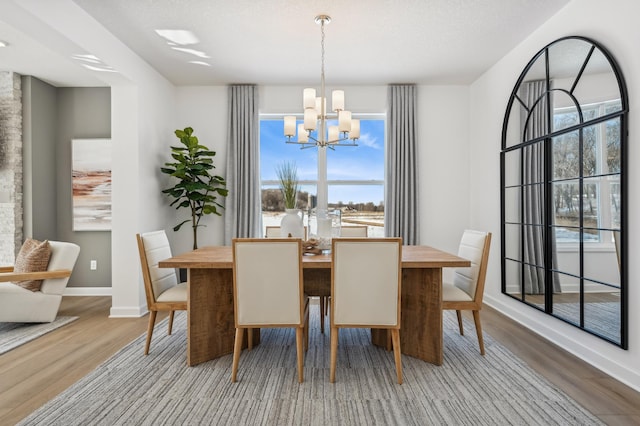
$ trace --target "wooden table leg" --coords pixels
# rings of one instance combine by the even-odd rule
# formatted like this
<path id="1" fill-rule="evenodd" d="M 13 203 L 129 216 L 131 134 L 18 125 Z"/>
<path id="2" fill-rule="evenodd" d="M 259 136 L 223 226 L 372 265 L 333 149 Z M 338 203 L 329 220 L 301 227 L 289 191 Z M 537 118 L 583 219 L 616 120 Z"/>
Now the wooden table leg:
<path id="1" fill-rule="evenodd" d="M 320 299 L 320 322 L 321 333 L 324 333 L 325 329 L 324 322 L 326 318 L 322 309 L 325 308 L 323 301 L 325 297 L 331 296 L 331 269 L 304 269 L 303 274 L 304 292 L 309 296 L 314 297 L 318 296 Z"/>
<path id="2" fill-rule="evenodd" d="M 442 297 L 442 268 L 415 269 L 406 267 L 403 271 L 401 305 L 401 326 L 400 333 L 402 353 L 440 366 L 443 361 Z M 377 345 L 389 349 L 389 344 L 388 330 L 377 329 L 372 331 L 372 342 Z"/>
<path id="3" fill-rule="evenodd" d="M 231 269 L 195 269 L 189 269 L 188 276 L 189 283 L 188 292 L 187 366 L 193 366 L 233 352 L 235 336 L 235 327 L 233 305 L 233 278 Z M 260 340 L 260 329 L 254 329 L 253 346 L 257 345 Z M 244 339 L 243 347 L 247 347 L 247 339 Z"/>

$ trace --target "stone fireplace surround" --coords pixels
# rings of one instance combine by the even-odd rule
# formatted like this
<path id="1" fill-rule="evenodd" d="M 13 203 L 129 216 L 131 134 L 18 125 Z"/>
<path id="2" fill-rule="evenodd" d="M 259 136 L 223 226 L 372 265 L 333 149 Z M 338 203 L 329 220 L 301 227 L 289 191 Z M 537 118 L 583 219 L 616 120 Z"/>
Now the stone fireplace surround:
<path id="1" fill-rule="evenodd" d="M 0 71 L 0 265 L 12 265 L 19 249 L 23 238 L 23 193 L 22 116 L 22 97 L 21 76 L 15 72 Z"/>

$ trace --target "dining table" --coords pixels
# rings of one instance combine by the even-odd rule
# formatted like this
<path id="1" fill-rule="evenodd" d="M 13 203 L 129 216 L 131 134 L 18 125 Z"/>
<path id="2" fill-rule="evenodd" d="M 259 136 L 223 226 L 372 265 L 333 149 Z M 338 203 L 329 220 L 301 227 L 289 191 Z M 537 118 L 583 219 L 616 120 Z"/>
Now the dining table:
<path id="1" fill-rule="evenodd" d="M 187 270 L 188 286 L 187 315 L 187 366 L 193 366 L 233 352 L 235 332 L 233 293 L 233 259 L 231 246 L 207 246 L 160 261 L 158 266 L 162 268 L 183 268 Z M 401 321 L 400 337 L 402 353 L 440 366 L 443 361 L 442 268 L 471 267 L 470 261 L 453 254 L 427 246 L 402 246 Z M 310 296 L 330 296 L 332 258 L 330 254 L 303 256 L 303 276 L 305 293 Z M 390 338 L 386 329 L 371 329 L 372 343 L 390 350 Z M 260 329 L 253 329 L 253 345 L 260 342 Z M 367 284 L 362 283 L 364 292 Z"/>

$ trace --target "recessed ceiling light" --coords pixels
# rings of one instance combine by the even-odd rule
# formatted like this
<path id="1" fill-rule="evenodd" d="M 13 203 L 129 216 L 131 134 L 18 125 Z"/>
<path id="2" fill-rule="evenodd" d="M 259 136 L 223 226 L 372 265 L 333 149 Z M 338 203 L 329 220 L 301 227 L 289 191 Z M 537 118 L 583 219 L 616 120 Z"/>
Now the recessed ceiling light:
<path id="1" fill-rule="evenodd" d="M 82 61 L 96 64 L 100 64 L 101 60 L 97 57 L 95 55 L 87 54 L 75 54 L 71 56 L 73 57 L 71 58 Z"/>
<path id="2" fill-rule="evenodd" d="M 194 49 L 177 47 L 171 47 L 171 49 L 175 50 L 194 55 L 195 56 L 202 58 L 210 58 L 210 56 L 203 52 Z"/>
<path id="3" fill-rule="evenodd" d="M 200 43 L 197 37 L 193 32 L 186 30 L 155 30 L 156 33 L 167 40 L 169 42 L 180 45 L 188 45 Z"/>
<path id="4" fill-rule="evenodd" d="M 0 48 L 9 46 L 9 43 L 4 41 L 0 40 Z"/>
<path id="5" fill-rule="evenodd" d="M 111 67 L 105 65 L 99 66 L 95 66 L 83 63 L 81 65 L 88 69 L 93 71 L 104 72 L 109 72 L 113 73 L 118 72 L 115 70 Z"/>

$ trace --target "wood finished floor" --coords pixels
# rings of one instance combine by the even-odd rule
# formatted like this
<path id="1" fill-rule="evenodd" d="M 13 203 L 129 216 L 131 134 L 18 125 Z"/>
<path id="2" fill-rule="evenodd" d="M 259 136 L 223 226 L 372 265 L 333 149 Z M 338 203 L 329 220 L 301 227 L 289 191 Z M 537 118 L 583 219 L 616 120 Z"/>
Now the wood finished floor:
<path id="1" fill-rule="evenodd" d="M 80 317 L 72 323 L 0 356 L 0 426 L 13 425 L 88 373 L 136 337 L 145 332 L 148 317 L 133 319 L 108 319 L 111 302 L 110 297 L 64 297 L 59 315 Z M 482 321 L 484 330 L 508 348 L 533 368 L 609 425 L 640 425 L 640 394 L 531 332 L 488 307 L 482 310 Z M 158 321 L 165 316 L 159 313 Z M 473 330 L 466 331 L 473 334 Z"/>

